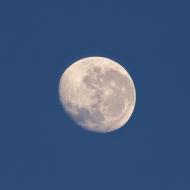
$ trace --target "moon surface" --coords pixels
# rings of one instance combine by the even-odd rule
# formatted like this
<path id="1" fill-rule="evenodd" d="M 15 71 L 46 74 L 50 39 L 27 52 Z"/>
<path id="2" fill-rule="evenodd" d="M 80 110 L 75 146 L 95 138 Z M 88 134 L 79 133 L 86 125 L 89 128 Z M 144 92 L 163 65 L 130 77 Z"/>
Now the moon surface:
<path id="1" fill-rule="evenodd" d="M 78 61 L 74 63 L 66 69 L 62 76 L 60 80 L 59 87 L 59 93 L 60 101 L 64 109 L 77 125 L 81 126 L 81 127 L 90 131 L 102 133 L 110 132 L 120 128 L 128 121 L 132 114 L 134 110 L 136 99 L 136 93 L 134 84 L 132 79 L 129 74 L 121 65 L 114 61 L 107 58 L 101 57 L 88 57 Z"/>

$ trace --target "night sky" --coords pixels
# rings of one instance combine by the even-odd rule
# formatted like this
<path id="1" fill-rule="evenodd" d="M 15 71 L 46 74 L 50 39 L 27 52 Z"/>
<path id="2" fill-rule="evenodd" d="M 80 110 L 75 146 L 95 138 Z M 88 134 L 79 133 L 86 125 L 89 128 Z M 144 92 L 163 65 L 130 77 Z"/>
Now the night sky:
<path id="1" fill-rule="evenodd" d="M 88 0 L 36 1 L 21 1 L 0 1 L 0 8 L 0 190 L 7 190 L 118 190 L 180 190 L 190 190 L 190 126 L 189 117 L 190 98 L 189 80 L 190 60 L 189 56 L 190 48 L 190 27 L 189 23 L 190 15 L 188 1 L 154 1 L 100 0 L 92 1 Z M 61 75 L 66 68 L 75 61 L 88 56 L 102 56 L 115 60 L 128 70 L 134 81 L 136 87 L 137 99 L 134 114 L 124 127 L 114 132 L 106 134 L 98 134 L 86 131 L 75 125 L 65 113 L 59 102 L 58 93 L 58 86 Z"/>

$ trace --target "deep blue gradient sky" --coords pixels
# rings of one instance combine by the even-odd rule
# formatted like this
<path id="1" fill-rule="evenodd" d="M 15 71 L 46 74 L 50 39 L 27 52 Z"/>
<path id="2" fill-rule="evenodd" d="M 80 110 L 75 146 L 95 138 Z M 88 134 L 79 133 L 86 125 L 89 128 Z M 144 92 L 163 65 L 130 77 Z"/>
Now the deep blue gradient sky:
<path id="1" fill-rule="evenodd" d="M 190 45 L 189 6 L 188 1 L 120 1 L 104 0 L 88 1 L 82 0 L 40 1 L 0 1 L 0 8 L 0 190 L 53 190 L 128 190 L 171 190 L 190 190 L 190 144 L 189 99 L 190 95 L 189 82 L 190 58 L 189 59 Z M 134 114 L 126 126 L 115 132 L 108 134 L 96 134 L 85 131 L 74 124 L 64 113 L 58 98 L 58 85 L 61 74 L 70 64 L 79 59 L 88 56 L 103 56 L 108 57 L 119 62 L 128 70 L 135 82 L 137 93 L 137 102 Z"/>

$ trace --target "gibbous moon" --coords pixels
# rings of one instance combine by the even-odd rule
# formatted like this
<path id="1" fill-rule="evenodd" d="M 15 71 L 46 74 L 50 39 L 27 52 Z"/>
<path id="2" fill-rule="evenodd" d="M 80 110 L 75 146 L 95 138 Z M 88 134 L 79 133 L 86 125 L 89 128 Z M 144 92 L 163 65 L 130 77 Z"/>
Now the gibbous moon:
<path id="1" fill-rule="evenodd" d="M 66 69 L 62 76 L 60 80 L 59 87 L 59 93 L 60 101 L 64 109 L 73 120 L 76 124 L 90 131 L 104 133 L 113 131 L 120 128 L 128 121 L 132 114 L 135 106 L 136 98 L 136 93 L 134 84 L 128 72 L 120 65 L 114 61 L 107 58 L 101 57 L 89 57 L 80 60 L 74 63 Z"/>

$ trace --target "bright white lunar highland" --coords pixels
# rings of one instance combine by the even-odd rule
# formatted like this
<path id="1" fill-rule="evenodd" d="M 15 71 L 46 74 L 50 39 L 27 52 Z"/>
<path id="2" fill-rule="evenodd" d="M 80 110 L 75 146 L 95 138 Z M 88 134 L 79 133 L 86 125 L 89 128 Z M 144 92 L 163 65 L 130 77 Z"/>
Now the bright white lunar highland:
<path id="1" fill-rule="evenodd" d="M 90 57 L 79 60 L 66 69 L 61 78 L 59 86 L 59 95 L 61 103 L 65 111 L 69 114 L 76 124 L 88 130 L 95 132 L 102 132 L 100 133 L 110 132 L 120 128 L 128 121 L 131 116 L 135 106 L 136 98 L 135 86 L 128 72 L 120 65 L 114 61 L 107 58 L 101 57 Z"/>

